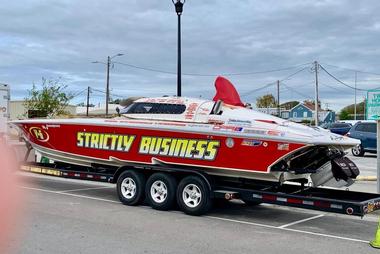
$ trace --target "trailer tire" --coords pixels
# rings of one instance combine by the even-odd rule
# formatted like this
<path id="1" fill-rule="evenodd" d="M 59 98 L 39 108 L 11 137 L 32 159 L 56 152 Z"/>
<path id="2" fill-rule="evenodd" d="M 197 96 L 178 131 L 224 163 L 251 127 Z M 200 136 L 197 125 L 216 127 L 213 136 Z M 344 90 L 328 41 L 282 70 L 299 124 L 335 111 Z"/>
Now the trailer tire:
<path id="1" fill-rule="evenodd" d="M 178 186 L 177 193 L 177 201 L 180 208 L 183 212 L 189 215 L 201 215 L 207 213 L 210 208 L 211 208 L 212 202 L 210 190 L 206 182 L 201 177 L 197 176 L 187 176 L 181 180 Z"/>
<path id="2" fill-rule="evenodd" d="M 118 177 L 117 184 L 117 191 L 119 199 L 124 205 L 134 206 L 139 204 L 143 201 L 145 196 L 144 193 L 146 181 L 145 175 L 143 173 L 132 170 L 126 170 Z"/>
<path id="3" fill-rule="evenodd" d="M 175 203 L 177 186 L 177 180 L 172 176 L 166 173 L 155 173 L 148 178 L 145 189 L 146 197 L 149 203 L 153 209 L 159 210 L 163 210 L 163 211 L 171 209 Z"/>

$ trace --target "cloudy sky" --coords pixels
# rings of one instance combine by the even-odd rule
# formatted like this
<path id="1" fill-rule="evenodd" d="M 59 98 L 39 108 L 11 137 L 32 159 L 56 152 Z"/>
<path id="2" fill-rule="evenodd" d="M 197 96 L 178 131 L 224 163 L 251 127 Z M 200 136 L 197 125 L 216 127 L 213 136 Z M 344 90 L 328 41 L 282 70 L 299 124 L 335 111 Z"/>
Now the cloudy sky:
<path id="1" fill-rule="evenodd" d="M 314 0 L 268 0 L 264 1 L 244 0 L 187 0 L 182 18 L 182 71 L 187 75 L 183 75 L 183 95 L 210 98 L 214 95 L 213 81 L 217 75 L 225 75 L 235 84 L 244 101 L 255 102 L 255 98 L 266 93 L 276 93 L 276 85 L 266 85 L 282 79 L 280 92 L 282 101 L 312 99 L 314 95 L 314 74 L 311 69 L 313 61 L 317 60 L 328 72 L 347 85 L 354 86 L 355 73 L 357 69 L 357 87 L 361 89 L 380 88 L 380 0 L 351 1 L 329 0 L 322 1 Z M 3 3 L 0 9 L 0 83 L 10 84 L 12 99 L 23 99 L 33 83 L 41 84 L 41 77 L 55 79 L 59 77 L 68 85 L 67 91 L 77 94 L 72 103 L 85 102 L 85 92 L 80 93 L 89 86 L 100 91 L 93 91 L 90 102 L 97 103 L 104 100 L 105 80 L 105 65 L 90 63 L 94 61 L 106 61 L 107 56 L 122 53 L 126 55 L 114 59 L 115 63 L 111 73 L 111 92 L 114 98 L 140 95 L 147 96 L 171 95 L 176 93 L 176 69 L 177 18 L 171 0 L 80 0 L 22 0 Z M 354 101 L 354 90 L 336 81 L 320 69 L 320 96 L 323 106 L 338 110 Z M 357 100 L 362 100 L 366 92 L 360 89 Z M 155 72 L 131 67 L 130 65 L 161 71 Z"/>

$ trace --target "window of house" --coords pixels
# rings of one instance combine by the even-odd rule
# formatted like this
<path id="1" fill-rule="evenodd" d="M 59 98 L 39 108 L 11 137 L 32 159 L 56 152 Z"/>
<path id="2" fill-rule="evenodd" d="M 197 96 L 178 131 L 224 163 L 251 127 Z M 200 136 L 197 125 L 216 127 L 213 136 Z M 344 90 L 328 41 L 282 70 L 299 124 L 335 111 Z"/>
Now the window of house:
<path id="1" fill-rule="evenodd" d="M 306 112 L 307 111 L 303 112 L 303 117 L 306 118 L 308 117 L 308 113 Z"/>
<path id="2" fill-rule="evenodd" d="M 293 112 L 293 117 L 296 118 L 297 116 L 297 112 Z"/>

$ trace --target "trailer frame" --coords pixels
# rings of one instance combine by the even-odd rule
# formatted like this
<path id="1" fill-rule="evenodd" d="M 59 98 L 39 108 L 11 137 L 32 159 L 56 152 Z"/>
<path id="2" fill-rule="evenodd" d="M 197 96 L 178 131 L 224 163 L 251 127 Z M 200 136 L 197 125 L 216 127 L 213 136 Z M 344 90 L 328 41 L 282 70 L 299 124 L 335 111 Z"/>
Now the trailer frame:
<path id="1" fill-rule="evenodd" d="M 217 176 L 210 176 L 205 173 L 186 168 L 155 166 L 144 166 L 132 164 L 121 167 L 105 167 L 101 165 L 94 165 L 90 168 L 62 163 L 46 164 L 48 163 L 24 163 L 21 167 L 22 171 L 67 178 L 96 181 L 114 183 L 118 182 L 117 176 L 126 170 L 137 170 L 149 175 L 158 172 L 164 172 L 180 178 L 191 175 L 195 175 L 203 179 L 207 183 L 210 193 L 211 199 L 222 199 L 229 200 L 238 199 L 242 200 L 248 204 L 257 204 L 264 203 L 301 208 L 303 209 L 316 210 L 327 212 L 358 216 L 362 217 L 367 214 L 380 209 L 380 194 L 349 191 L 329 188 L 305 186 L 304 183 L 298 183 L 282 184 L 275 182 L 241 179 L 232 178 Z"/>

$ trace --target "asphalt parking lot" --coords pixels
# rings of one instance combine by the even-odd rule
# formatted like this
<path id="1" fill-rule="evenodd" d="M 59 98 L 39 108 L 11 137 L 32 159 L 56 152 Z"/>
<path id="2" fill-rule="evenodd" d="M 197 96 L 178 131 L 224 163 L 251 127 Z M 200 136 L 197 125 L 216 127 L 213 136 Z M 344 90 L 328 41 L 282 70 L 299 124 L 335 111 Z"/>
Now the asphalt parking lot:
<path id="1" fill-rule="evenodd" d="M 19 177 L 23 180 L 19 187 L 24 189 L 26 197 L 25 216 L 20 222 L 21 235 L 11 241 L 10 246 L 15 253 L 215 253 L 293 253 L 378 253 L 378 250 L 371 248 L 367 242 L 373 239 L 380 213 L 373 213 L 363 218 L 312 211 L 294 208 L 287 208 L 270 205 L 262 205 L 250 207 L 238 202 L 218 205 L 207 216 L 195 217 L 186 215 L 179 211 L 162 212 L 154 210 L 147 206 L 130 207 L 120 204 L 115 193 L 115 186 L 110 184 L 74 180 L 24 173 Z M 373 181 L 366 185 L 374 185 Z"/>

